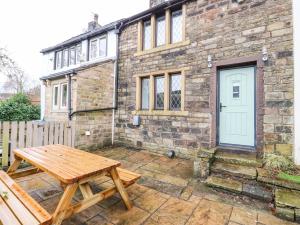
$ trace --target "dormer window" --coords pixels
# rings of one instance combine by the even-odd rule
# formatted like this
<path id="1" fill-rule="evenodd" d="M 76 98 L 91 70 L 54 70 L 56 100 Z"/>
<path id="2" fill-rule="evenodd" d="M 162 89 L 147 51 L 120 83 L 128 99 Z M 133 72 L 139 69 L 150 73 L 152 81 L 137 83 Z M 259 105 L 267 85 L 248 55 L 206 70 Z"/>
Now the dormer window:
<path id="1" fill-rule="evenodd" d="M 62 68 L 62 51 L 58 51 L 60 52 L 56 52 L 56 69 L 58 69 Z"/>
<path id="2" fill-rule="evenodd" d="M 62 51 L 58 51 L 54 54 L 56 54 L 55 59 L 55 69 L 61 69 L 61 68 L 70 66 L 81 63 L 80 62 L 81 54 L 81 42 L 80 44 L 73 46 L 69 48 L 63 49 Z"/>
<path id="3" fill-rule="evenodd" d="M 107 36 L 102 36 L 90 40 L 90 57 L 88 57 L 92 60 L 93 59 L 106 57 L 107 55 Z"/>
<path id="4" fill-rule="evenodd" d="M 63 51 L 63 58 L 62 67 L 67 67 L 68 65 L 69 51 L 70 50 L 66 49 Z"/>
<path id="5" fill-rule="evenodd" d="M 70 53 L 69 64 L 71 65 L 75 65 L 76 63 L 76 49 L 77 48 L 73 47 L 71 48 L 70 49 Z"/>

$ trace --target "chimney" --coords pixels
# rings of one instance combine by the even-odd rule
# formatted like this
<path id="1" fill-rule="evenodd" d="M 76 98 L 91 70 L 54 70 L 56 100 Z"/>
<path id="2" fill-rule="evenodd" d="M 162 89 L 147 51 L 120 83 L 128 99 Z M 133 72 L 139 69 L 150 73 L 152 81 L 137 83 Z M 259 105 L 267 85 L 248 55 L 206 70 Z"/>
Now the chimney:
<path id="1" fill-rule="evenodd" d="M 167 0 L 150 0 L 150 8 L 151 8 L 164 2 L 169 1 Z"/>
<path id="2" fill-rule="evenodd" d="M 91 31 L 99 27 L 101 27 L 98 22 L 98 16 L 99 18 L 98 14 L 94 14 L 94 20 L 88 23 L 88 31 Z"/>

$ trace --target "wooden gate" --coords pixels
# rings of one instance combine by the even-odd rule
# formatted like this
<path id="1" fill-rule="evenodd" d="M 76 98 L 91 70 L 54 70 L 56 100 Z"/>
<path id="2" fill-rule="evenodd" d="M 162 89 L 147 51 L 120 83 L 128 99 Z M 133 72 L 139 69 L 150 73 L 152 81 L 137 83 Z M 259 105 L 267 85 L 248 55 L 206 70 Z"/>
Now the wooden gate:
<path id="1" fill-rule="evenodd" d="M 60 144 L 69 146 L 74 147 L 75 135 L 73 122 L 53 122 L 35 121 L 31 121 L 23 122 L 25 121 L 15 122 L 4 122 L 0 121 L 0 155 L 1 159 L 0 168 L 8 166 L 9 162 L 14 159 L 13 155 L 12 150 L 18 148 L 32 147 L 48 145 L 55 144 Z"/>

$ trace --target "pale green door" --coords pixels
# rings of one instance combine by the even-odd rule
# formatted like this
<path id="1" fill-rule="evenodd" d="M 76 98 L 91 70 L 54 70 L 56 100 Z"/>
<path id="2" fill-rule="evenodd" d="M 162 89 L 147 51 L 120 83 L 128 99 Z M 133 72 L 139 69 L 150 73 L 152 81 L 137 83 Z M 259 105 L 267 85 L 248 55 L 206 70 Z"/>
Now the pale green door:
<path id="1" fill-rule="evenodd" d="M 249 146 L 255 146 L 255 91 L 255 67 L 248 67 L 246 68 L 237 68 L 220 70 L 219 99 L 220 104 L 219 111 L 219 144 L 223 144 Z"/>

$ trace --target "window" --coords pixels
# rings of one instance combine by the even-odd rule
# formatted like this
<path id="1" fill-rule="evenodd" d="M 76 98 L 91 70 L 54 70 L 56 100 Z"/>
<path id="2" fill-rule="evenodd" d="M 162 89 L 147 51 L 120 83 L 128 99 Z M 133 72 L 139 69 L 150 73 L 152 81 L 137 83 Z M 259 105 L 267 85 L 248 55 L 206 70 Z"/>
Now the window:
<path id="1" fill-rule="evenodd" d="M 147 76 L 147 78 L 142 78 L 141 83 L 141 96 L 142 94 L 141 99 L 141 106 L 142 110 L 150 109 L 149 108 L 149 92 L 150 88 L 149 83 L 150 85 L 150 80 Z"/>
<path id="2" fill-rule="evenodd" d="M 62 84 L 61 87 L 61 108 L 65 108 L 67 107 L 68 91 L 68 85 L 66 84 Z"/>
<path id="3" fill-rule="evenodd" d="M 70 56 L 69 60 L 69 64 L 71 65 L 75 65 L 76 63 L 75 56 L 76 58 L 76 51 L 75 47 L 72 47 L 70 50 L 70 55 L 68 56 Z"/>
<path id="4" fill-rule="evenodd" d="M 93 59 L 97 57 L 98 47 L 98 39 L 93 39 L 95 40 L 91 40 L 90 45 L 90 59 Z"/>
<path id="5" fill-rule="evenodd" d="M 63 62 L 62 67 L 67 67 L 68 65 L 68 61 L 69 53 L 68 49 L 65 49 L 63 52 Z"/>
<path id="6" fill-rule="evenodd" d="M 181 108 L 181 74 L 173 74 L 171 75 L 170 76 L 170 95 L 169 93 L 170 101 L 169 99 L 170 106 L 170 110 L 180 110 Z"/>
<path id="7" fill-rule="evenodd" d="M 182 41 L 182 25 L 183 27 L 182 18 L 182 10 L 177 10 L 179 11 L 172 12 L 171 29 L 171 42 L 174 43 Z"/>
<path id="8" fill-rule="evenodd" d="M 56 69 L 60 69 L 62 66 L 62 51 L 58 51 L 60 52 L 56 52 Z"/>
<path id="9" fill-rule="evenodd" d="M 162 16 L 156 19 L 156 46 L 160 46 L 165 44 L 166 38 L 166 29 L 165 16 Z"/>
<path id="10" fill-rule="evenodd" d="M 60 86 L 57 85 L 53 86 L 53 109 L 58 109 L 58 99 L 59 91 L 59 87 Z"/>
<path id="11" fill-rule="evenodd" d="M 144 22 L 143 37 L 143 49 L 146 50 L 151 48 L 151 21 L 149 20 L 150 21 L 146 21 Z"/>
<path id="12" fill-rule="evenodd" d="M 233 98 L 240 98 L 240 83 L 238 82 L 234 82 L 233 85 Z"/>
<path id="13" fill-rule="evenodd" d="M 81 61 L 81 52 L 82 48 L 81 50 L 81 44 L 80 44 L 76 46 L 76 64 L 79 64 Z"/>
<path id="14" fill-rule="evenodd" d="M 99 40 L 99 51 L 100 49 L 99 53 L 100 58 L 101 57 L 105 57 L 107 54 L 107 39 L 105 35 L 103 38 L 102 36 Z"/>
<path id="15" fill-rule="evenodd" d="M 155 94 L 155 109 L 161 110 L 164 109 L 164 76 L 156 76 L 155 79 L 155 90 L 154 88 Z"/>

